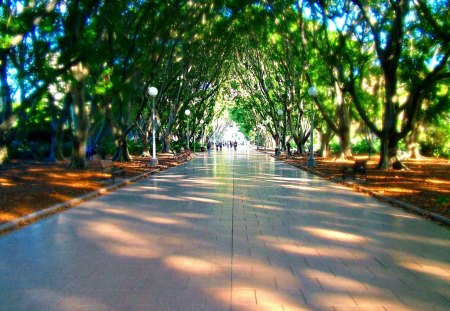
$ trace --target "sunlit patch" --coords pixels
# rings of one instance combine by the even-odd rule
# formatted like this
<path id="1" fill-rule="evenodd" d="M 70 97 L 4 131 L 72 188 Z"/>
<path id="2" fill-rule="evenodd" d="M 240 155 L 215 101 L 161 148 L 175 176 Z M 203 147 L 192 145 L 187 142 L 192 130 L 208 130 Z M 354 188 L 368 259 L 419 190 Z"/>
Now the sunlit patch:
<path id="1" fill-rule="evenodd" d="M 194 201 L 205 203 L 210 203 L 219 204 L 223 203 L 220 201 L 206 198 L 196 197 L 190 197 L 186 196 L 185 199 L 189 200 Z"/>
<path id="2" fill-rule="evenodd" d="M 282 208 L 272 206 L 260 205 L 252 205 L 252 207 L 259 209 L 269 210 L 276 211 L 284 211 L 284 209 Z"/>
<path id="3" fill-rule="evenodd" d="M 388 213 L 389 215 L 402 218 L 412 219 L 416 219 L 416 220 L 420 218 L 418 217 L 413 215 L 405 214 L 392 213 Z"/>
<path id="4" fill-rule="evenodd" d="M 216 186 L 225 185 L 225 183 L 220 182 L 212 180 L 213 179 L 189 179 L 189 182 L 192 183 L 200 185 Z"/>
<path id="5" fill-rule="evenodd" d="M 434 179 L 426 179 L 426 182 L 428 182 L 436 184 L 448 184 L 448 180 Z"/>
<path id="6" fill-rule="evenodd" d="M 313 227 L 297 227 L 299 230 L 307 232 L 312 235 L 318 237 L 330 240 L 337 240 L 347 242 L 362 242 L 366 240 L 364 237 L 353 234 L 348 233 L 334 230 L 325 229 Z"/>
<path id="7" fill-rule="evenodd" d="M 141 234 L 130 232 L 116 225 L 99 222 L 90 222 L 88 227 L 83 230 L 82 234 L 94 240 L 100 239 L 99 244 L 107 251 L 115 255 L 136 258 L 157 258 L 161 255 L 157 244 L 147 239 Z M 168 243 L 161 242 L 163 245 Z"/>
<path id="8" fill-rule="evenodd" d="M 4 178 L 0 178 L 0 185 L 3 186 L 15 186 L 16 184 L 11 182 L 10 180 Z"/>
<path id="9" fill-rule="evenodd" d="M 252 306 L 253 304 L 256 310 L 265 310 L 269 311 L 278 310 L 289 310 L 302 311 L 311 310 L 311 306 L 306 306 L 306 300 L 305 302 L 305 306 L 297 299 L 287 295 L 283 294 L 283 292 L 276 290 L 272 290 L 269 288 L 261 288 L 256 285 L 258 284 L 241 284 L 242 288 L 233 289 L 232 298 L 232 302 L 235 307 L 232 309 L 243 310 L 253 310 Z M 244 307 L 241 309 L 238 307 L 240 306 Z"/>
<path id="10" fill-rule="evenodd" d="M 186 256 L 169 256 L 164 259 L 164 263 L 169 267 L 176 270 L 186 272 L 195 273 L 193 274 L 209 275 L 211 274 L 212 264 L 208 261 L 192 257 Z"/>
<path id="11" fill-rule="evenodd" d="M 185 218 L 192 219 L 205 219 L 212 218 L 209 215 L 193 213 L 174 213 L 174 215 Z"/>
<path id="12" fill-rule="evenodd" d="M 288 254 L 310 257 L 318 257 L 340 259 L 351 260 L 367 258 L 367 255 L 361 252 L 354 250 L 350 250 L 343 248 L 339 248 L 335 247 L 331 248 L 317 247 L 313 247 L 301 245 L 298 245 L 294 243 L 283 243 L 282 241 L 276 242 L 273 241 L 269 243 L 267 240 L 266 246 L 271 247 L 275 249 L 281 250 Z"/>
<path id="13" fill-rule="evenodd" d="M 407 194 L 416 194 L 421 193 L 419 192 L 421 191 L 412 189 L 395 187 L 383 188 L 379 188 L 375 187 L 372 189 L 381 193 Z"/>
<path id="14" fill-rule="evenodd" d="M 404 267 L 408 269 L 413 270 L 420 273 L 424 273 L 430 275 L 441 278 L 441 279 L 450 280 L 450 273 L 443 268 L 435 265 L 429 265 L 419 264 L 412 262 L 400 262 L 399 264 Z"/>
<path id="15" fill-rule="evenodd" d="M 0 224 L 4 222 L 7 222 L 15 220 L 19 215 L 19 217 L 25 215 L 25 214 L 12 213 L 10 212 L 2 211 L 2 213 L 0 213 Z"/>
<path id="16" fill-rule="evenodd" d="M 288 189 L 298 190 L 302 190 L 311 192 L 315 192 L 322 191 L 320 188 L 309 186 L 295 185 L 291 185 L 285 184 L 281 187 Z"/>
<path id="17" fill-rule="evenodd" d="M 185 223 L 183 222 L 172 218 L 160 217 L 143 217 L 142 220 L 150 222 L 157 224 L 174 225 L 181 225 Z"/>
<path id="18" fill-rule="evenodd" d="M 313 269 L 305 269 L 301 272 L 303 277 L 304 276 L 311 279 L 318 279 L 318 283 L 326 290 L 334 290 L 341 291 L 344 287 L 346 290 L 359 291 L 364 292 L 368 290 L 376 292 L 380 290 L 376 287 L 361 283 L 361 281 L 342 276 L 336 276 L 331 273 L 319 270 Z"/>

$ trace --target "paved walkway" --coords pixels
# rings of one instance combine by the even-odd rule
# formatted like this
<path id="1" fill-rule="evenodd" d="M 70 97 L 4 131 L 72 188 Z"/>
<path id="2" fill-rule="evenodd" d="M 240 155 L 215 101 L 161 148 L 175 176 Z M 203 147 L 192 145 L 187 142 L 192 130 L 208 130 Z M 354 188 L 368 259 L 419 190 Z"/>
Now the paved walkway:
<path id="1" fill-rule="evenodd" d="M 224 150 L 220 154 L 208 156 L 201 155 L 190 163 L 164 172 L 83 204 L 77 207 L 0 237 L 0 310 L 301 310 L 450 310 L 450 231 L 433 223 L 378 202 L 371 198 L 317 178 L 259 153 Z"/>

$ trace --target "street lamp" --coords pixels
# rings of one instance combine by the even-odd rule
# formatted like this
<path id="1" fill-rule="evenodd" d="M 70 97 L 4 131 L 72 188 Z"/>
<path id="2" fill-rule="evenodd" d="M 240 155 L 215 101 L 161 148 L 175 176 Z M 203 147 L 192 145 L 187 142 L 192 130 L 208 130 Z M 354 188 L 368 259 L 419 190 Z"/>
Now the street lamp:
<path id="1" fill-rule="evenodd" d="M 312 106 L 311 113 L 311 120 L 310 141 L 310 152 L 307 164 L 308 167 L 314 167 L 315 165 L 314 152 L 314 145 L 313 147 L 314 141 L 314 136 L 313 138 L 314 130 L 314 99 L 317 98 L 318 94 L 318 90 L 313 86 L 311 86 L 308 90 L 308 95 L 312 97 L 313 99 L 311 106 Z"/>
<path id="2" fill-rule="evenodd" d="M 156 97 L 158 93 L 158 88 L 152 86 L 148 88 L 148 93 L 152 99 L 152 157 L 150 160 L 150 166 L 154 166 L 158 165 L 158 160 L 156 154 L 156 145 L 155 130 L 156 126 L 155 113 L 155 97 Z"/>
<path id="3" fill-rule="evenodd" d="M 278 131 L 279 139 L 279 148 L 280 148 L 279 152 L 281 153 L 282 145 L 281 128 L 282 124 L 280 120 L 279 124 L 279 128 L 278 126 L 279 132 Z M 283 114 L 283 110 L 279 109 L 278 109 L 277 113 L 280 118 L 281 118 L 282 114 Z"/>
<path id="4" fill-rule="evenodd" d="M 201 130 L 201 148 L 203 148 L 204 141 L 203 138 L 203 128 L 204 120 L 202 119 L 200 120 Z M 203 149 L 200 150 L 203 151 Z"/>
<path id="5" fill-rule="evenodd" d="M 189 149 L 189 139 L 190 141 L 189 132 L 189 120 L 190 110 L 188 109 L 185 110 L 185 114 L 187 117 L 187 149 Z"/>

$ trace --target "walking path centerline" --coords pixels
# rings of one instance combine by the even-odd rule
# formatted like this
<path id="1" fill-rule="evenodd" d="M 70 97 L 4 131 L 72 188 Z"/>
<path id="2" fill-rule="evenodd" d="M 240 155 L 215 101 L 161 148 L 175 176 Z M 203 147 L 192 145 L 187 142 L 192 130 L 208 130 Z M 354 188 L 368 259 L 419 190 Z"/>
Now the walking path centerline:
<path id="1" fill-rule="evenodd" d="M 104 196 L 96 198 L 66 212 L 51 216 L 28 226 L 0 237 L 0 310 L 450 310 L 450 231 L 431 222 L 314 176 L 254 151 L 225 149 L 210 155 L 201 154 L 189 163 L 147 178 Z"/>

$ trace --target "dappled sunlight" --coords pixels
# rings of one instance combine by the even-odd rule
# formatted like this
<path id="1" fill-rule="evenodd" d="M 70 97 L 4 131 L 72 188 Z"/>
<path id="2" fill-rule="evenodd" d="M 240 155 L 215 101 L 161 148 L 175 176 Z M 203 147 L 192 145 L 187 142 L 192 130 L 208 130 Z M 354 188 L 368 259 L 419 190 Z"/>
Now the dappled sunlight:
<path id="1" fill-rule="evenodd" d="M 422 262 L 418 263 L 410 261 L 403 262 L 398 262 L 399 265 L 407 269 L 412 270 L 419 273 L 424 274 L 431 276 L 450 282 L 450 268 L 449 264 L 439 263 L 439 266 L 431 262 L 427 264 Z"/>
<path id="2" fill-rule="evenodd" d="M 89 185 L 88 183 L 81 181 L 78 183 L 73 183 L 69 185 L 68 186 L 65 182 L 53 181 L 54 182 L 49 182 L 50 185 L 65 187 L 77 188 L 84 189 L 95 190 L 99 187 L 97 185 L 93 184 Z"/>
<path id="3" fill-rule="evenodd" d="M 117 225 L 100 222 L 89 222 L 88 224 L 80 234 L 100 246 L 106 251 L 114 255 L 135 258 L 145 258 L 147 259 L 160 257 L 161 253 L 160 247 L 161 249 L 160 241 L 158 241 L 153 237 L 154 240 L 139 233 L 134 233 L 125 230 Z"/>
<path id="4" fill-rule="evenodd" d="M 385 213 L 392 216 L 401 218 L 410 219 L 418 220 L 421 219 L 417 216 L 412 214 L 402 214 L 394 212 L 391 213 L 387 212 L 389 213 Z"/>
<path id="5" fill-rule="evenodd" d="M 367 254 L 356 250 L 343 248 L 334 246 L 326 247 L 322 247 L 317 245 L 313 246 L 299 245 L 297 241 L 295 240 L 285 238 L 281 239 L 277 237 L 261 236 L 260 240 L 264 241 L 266 246 L 275 249 L 280 250 L 288 254 L 295 255 L 311 257 L 336 258 L 348 260 L 364 259 L 368 258 Z"/>
<path id="6" fill-rule="evenodd" d="M 448 180 L 436 179 L 427 179 L 424 181 L 429 182 L 435 184 L 441 184 L 448 185 Z"/>
<path id="7" fill-rule="evenodd" d="M 382 188 L 377 187 L 373 187 L 372 189 L 382 194 L 385 193 L 393 193 L 393 195 L 398 194 L 416 194 L 421 193 L 419 192 L 421 191 L 408 188 L 391 187 L 387 188 L 382 187 Z"/>
<path id="8" fill-rule="evenodd" d="M 325 290 L 340 292 L 348 291 L 349 290 L 353 292 L 365 292 L 369 290 L 375 294 L 381 290 L 377 287 L 366 283 L 362 283 L 360 280 L 356 280 L 348 277 L 340 276 L 336 276 L 330 273 L 314 269 L 307 268 L 301 272 L 302 276 L 317 280 L 321 287 Z"/>
<path id="9" fill-rule="evenodd" d="M 284 184 L 280 187 L 288 189 L 299 190 L 311 192 L 319 192 L 324 191 L 318 187 L 307 186 L 297 185 L 288 185 Z"/>
<path id="10" fill-rule="evenodd" d="M 267 288 L 260 288 L 251 284 L 240 284 L 237 288 L 233 288 L 232 298 L 233 296 L 233 310 L 246 310 L 274 311 L 283 310 L 304 311 L 311 310 L 311 307 L 306 305 L 306 302 L 300 302 L 302 299 L 299 292 L 289 295 L 279 290 Z"/>
<path id="11" fill-rule="evenodd" d="M 181 221 L 173 218 L 163 217 L 150 217 L 152 216 L 146 217 L 145 216 L 140 218 L 144 221 L 145 221 L 156 224 L 167 225 L 171 225 L 184 226 L 188 225 L 183 221 Z"/>
<path id="12" fill-rule="evenodd" d="M 170 268 L 174 269 L 178 271 L 192 273 L 195 275 L 205 275 L 210 276 L 212 269 L 212 263 L 205 260 L 187 256 L 183 256 L 168 256 L 163 259 L 164 264 Z"/>
<path id="13" fill-rule="evenodd" d="M 252 205 L 253 208 L 261 209 L 265 210 L 278 211 L 284 211 L 284 209 L 279 207 L 271 206 L 269 206 L 257 204 L 256 205 Z"/>
<path id="14" fill-rule="evenodd" d="M 211 218 L 211 216 L 203 214 L 195 213 L 191 213 L 185 212 L 187 213 L 174 213 L 174 215 L 184 218 L 191 219 L 207 219 Z"/>
<path id="15" fill-rule="evenodd" d="M 222 186 L 226 185 L 226 184 L 210 178 L 204 178 L 200 179 L 190 178 L 188 183 L 192 183 L 198 185 L 216 186 Z"/>
<path id="16" fill-rule="evenodd" d="M 221 204 L 222 202 L 220 201 L 208 198 L 196 197 L 185 196 L 183 201 L 187 200 L 199 202 L 206 203 L 217 204 Z"/>
<path id="17" fill-rule="evenodd" d="M 316 237 L 317 237 L 329 240 L 336 240 L 344 242 L 353 243 L 357 243 L 366 242 L 367 238 L 357 235 L 339 231 L 319 228 L 317 227 L 297 227 L 298 230 L 306 232 Z"/>
<path id="18" fill-rule="evenodd" d="M 4 178 L 0 178 L 0 186 L 15 186 L 16 184 L 17 183 L 13 183 L 11 180 Z"/>

